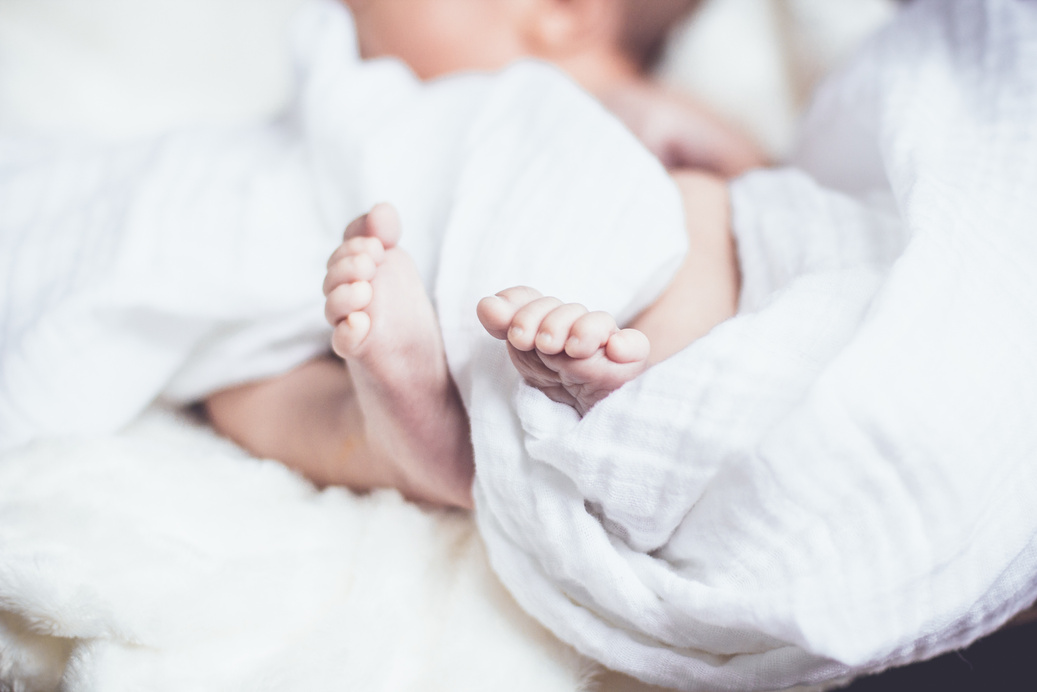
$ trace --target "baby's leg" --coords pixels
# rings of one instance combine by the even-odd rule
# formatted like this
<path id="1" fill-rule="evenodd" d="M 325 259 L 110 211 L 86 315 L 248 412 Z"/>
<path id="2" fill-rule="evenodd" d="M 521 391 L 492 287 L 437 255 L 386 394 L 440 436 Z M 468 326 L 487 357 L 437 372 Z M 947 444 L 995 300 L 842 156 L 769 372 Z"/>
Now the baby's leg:
<path id="1" fill-rule="evenodd" d="M 447 505 L 471 507 L 471 485 L 474 469 L 467 414 L 448 370 L 438 322 L 411 257 L 395 246 L 401 230 L 396 212 L 388 205 L 378 205 L 368 214 L 350 224 L 345 241 L 331 257 L 325 283 L 326 315 L 333 328 L 332 347 L 346 361 L 362 416 L 367 446 L 381 457 L 394 478 L 392 484 L 410 497 Z"/>
<path id="2" fill-rule="evenodd" d="M 612 318 L 603 313 L 588 313 L 582 306 L 566 305 L 554 298 L 544 298 L 535 290 L 523 287 L 509 289 L 479 302 L 478 317 L 491 335 L 508 342 L 508 350 L 517 369 L 529 383 L 543 390 L 551 399 L 572 405 L 583 416 L 595 403 L 644 370 L 684 348 L 736 313 L 740 281 L 736 249 L 730 228 L 727 185 L 717 177 L 706 174 L 684 172 L 673 175 L 683 197 L 689 243 L 689 253 L 671 284 L 655 303 L 638 316 L 629 329 L 619 330 Z"/>
<path id="3" fill-rule="evenodd" d="M 236 387 L 214 394 L 204 403 L 214 427 L 257 455 L 278 459 L 321 485 L 343 485 L 358 490 L 394 486 L 411 499 L 452 506 L 470 507 L 473 460 L 466 413 L 448 371 L 436 317 L 410 258 L 395 246 L 401 228 L 392 208 L 380 205 L 348 227 L 345 241 L 332 256 L 325 285 L 327 317 L 335 327 L 332 346 L 347 364 L 329 357 L 312 361 L 283 376 Z"/>
<path id="4" fill-rule="evenodd" d="M 579 304 L 564 304 L 556 298 L 543 297 L 539 292 L 527 287 L 515 287 L 483 299 L 477 307 L 479 319 L 490 334 L 506 341 L 512 361 L 527 382 L 543 391 L 552 399 L 572 406 L 583 416 L 597 402 L 644 370 L 647 365 L 650 347 L 646 336 L 633 329 L 620 330 L 611 316 L 602 312 L 590 312 Z"/>

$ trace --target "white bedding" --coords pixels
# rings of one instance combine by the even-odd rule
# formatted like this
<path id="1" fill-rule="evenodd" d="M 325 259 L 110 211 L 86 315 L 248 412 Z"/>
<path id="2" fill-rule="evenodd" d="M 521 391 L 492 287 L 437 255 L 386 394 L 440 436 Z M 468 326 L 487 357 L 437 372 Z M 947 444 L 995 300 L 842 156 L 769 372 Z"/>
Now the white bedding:
<path id="1" fill-rule="evenodd" d="M 199 130 L 114 144 L 7 139 L 3 145 L 2 236 L 29 223 L 52 242 L 0 251 L 1 300 L 67 305 L 31 349 L 0 341 L 35 365 L 9 375 L 33 409 L 0 412 L 22 439 L 52 427 L 111 428 L 131 419 L 153 391 L 184 399 L 223 383 L 280 369 L 322 346 L 326 332 L 309 283 L 348 216 L 389 195 L 403 207 L 410 249 L 421 258 L 451 339 L 450 360 L 473 410 L 480 453 L 479 518 L 499 571 L 525 607 L 584 652 L 653 681 L 688 688 L 750 689 L 825 678 L 929 655 L 988 632 L 1034 596 L 1034 516 L 1024 492 L 1032 486 L 1034 372 L 1025 359 L 1037 341 L 1030 281 L 1033 171 L 1033 81 L 1020 66 L 1034 63 L 1032 15 L 1023 2 L 956 3 L 952 32 L 912 26 L 911 50 L 931 53 L 911 64 L 891 37 L 877 47 L 881 72 L 858 67 L 818 103 L 797 160 L 810 176 L 787 171 L 750 177 L 736 186 L 736 213 L 746 280 L 743 315 L 600 407 L 584 422 L 518 385 L 498 345 L 481 335 L 470 310 L 473 298 L 518 280 L 627 314 L 651 294 L 644 274 L 598 274 L 601 286 L 550 263 L 466 272 L 489 226 L 514 239 L 532 217 L 545 238 L 577 221 L 614 235 L 581 261 L 611 268 L 630 228 L 662 234 L 639 267 L 665 265 L 678 248 L 668 204 L 648 205 L 668 218 L 644 226 L 610 218 L 536 213 L 587 198 L 567 192 L 530 208 L 490 171 L 489 149 L 468 150 L 468 175 L 426 175 L 445 153 L 394 136 L 429 113 L 388 108 L 372 116 L 383 135 L 377 143 L 350 139 L 341 119 L 285 121 L 274 128 Z M 387 492 L 365 500 L 337 490 L 318 494 L 278 466 L 255 461 L 162 411 L 116 435 L 37 443 L 0 457 L 0 681 L 33 689 L 155 689 L 487 689 L 486 671 L 497 671 L 492 689 L 570 690 L 589 686 L 586 663 L 519 613 L 486 570 L 479 542 L 464 519 L 421 512 Z M 77 308 L 127 291 L 78 293 L 81 287 L 151 256 L 146 285 L 190 287 L 209 273 L 181 274 L 217 236 L 229 239 L 217 258 L 253 249 L 252 266 L 275 254 L 288 274 L 257 276 L 244 258 L 212 292 L 137 291 L 118 304 L 123 321 Z M 627 149 L 592 105 L 534 68 L 519 68 L 492 99 L 479 79 L 442 87 L 483 105 L 466 113 L 504 136 L 513 125 L 549 139 L 553 127 L 496 119 L 491 108 L 548 83 L 560 89 L 557 118 L 599 123 L 605 140 Z M 61 271 L 85 263 L 72 254 L 78 231 L 123 228 L 127 222 L 187 232 L 90 258 L 95 275 Z M 285 242 L 274 217 L 253 218 L 252 239 L 207 233 L 229 189 L 242 208 L 256 205 L 318 229 Z M 455 215 L 421 205 L 439 199 L 427 182 L 502 193 L 503 216 L 458 202 Z M 172 117 L 162 101 L 143 116 L 117 97 L 91 111 L 93 131 L 138 117 L 144 136 Z M 81 353 L 89 368 L 65 361 L 76 324 L 88 343 L 92 318 L 123 337 L 118 350 Z M 158 299 L 163 348 L 140 347 L 136 309 Z M 430 103 L 398 69 L 385 65 L 377 79 L 398 89 L 375 99 Z M 304 204 L 293 192 L 309 176 L 343 183 Z M 874 104 L 847 121 L 841 100 L 862 90 Z M 554 175 L 568 182 L 597 163 L 570 158 Z M 982 7 L 996 7 L 987 40 L 969 30 Z M 72 59 L 60 65 L 64 77 L 83 79 L 94 63 Z M 308 103 L 297 114 L 349 111 L 350 103 Z M 435 255 L 435 219 L 449 215 L 442 259 Z M 630 177 L 659 175 L 645 159 L 632 154 Z M 418 194 L 393 159 L 417 163 Z M 304 38 L 311 67 L 333 58 Z M 90 391 L 91 406 L 57 404 L 77 391 Z M 487 431 L 503 420 L 516 437 L 490 440 Z M 126 216 L 126 189 L 149 202 Z M 193 187 L 165 186 L 191 165 Z M 0 23 L 0 36 L 26 39 L 14 22 Z M 9 93 L 10 62 L 0 66 L 0 97 Z M 357 188 L 351 179 L 366 165 L 372 182 Z M 269 349 L 271 333 L 302 335 Z M 969 57 L 952 61 L 944 48 L 953 42 Z M 269 113 L 274 100 L 257 99 L 250 112 Z M 4 109 L 0 125 L 17 124 L 18 109 Z M 234 354 L 242 369 L 211 368 Z M 150 366 L 120 355 L 151 353 Z M 202 167 L 216 149 L 223 166 Z"/>
<path id="2" fill-rule="evenodd" d="M 0 688 L 83 690 L 198 689 L 577 690 L 595 668 L 517 610 L 488 570 L 474 526 L 467 517 L 424 513 L 389 492 L 361 500 L 340 489 L 319 493 L 280 466 L 251 459 L 204 430 L 184 426 L 164 412 L 132 425 L 155 397 L 186 403 L 226 385 L 283 371 L 328 348 L 321 291 L 325 263 L 347 221 L 381 199 L 397 204 L 406 230 L 403 244 L 415 257 L 436 303 L 457 300 L 461 276 L 487 293 L 520 281 L 562 289 L 579 282 L 579 297 L 628 317 L 648 303 L 678 265 L 686 243 L 677 192 L 657 162 L 601 106 L 552 69 L 528 62 L 495 77 L 467 76 L 423 87 L 398 63 L 358 63 L 347 13 L 334 2 L 315 2 L 299 20 L 295 35 L 300 85 L 290 111 L 274 122 L 232 127 L 191 127 L 158 136 L 122 140 L 17 135 L 0 138 L 0 639 Z M 457 308 L 443 324 L 457 333 Z M 464 354 L 451 354 L 461 374 Z M 474 301 L 459 311 L 474 316 Z"/>
<path id="3" fill-rule="evenodd" d="M 319 492 L 278 463 L 253 459 L 203 426 L 165 410 L 153 410 L 120 434 L 38 443 L 5 455 L 0 465 L 0 689 L 33 692 L 61 690 L 119 692 L 206 690 L 290 691 L 479 692 L 483 690 L 577 692 L 595 668 L 522 613 L 490 571 L 475 527 L 466 514 L 424 511 L 390 490 L 359 498 L 340 488 Z"/>
<path id="4" fill-rule="evenodd" d="M 819 95 L 804 125 L 805 137 L 789 168 L 750 174 L 733 186 L 734 223 L 745 288 L 739 316 L 606 399 L 582 419 L 519 381 L 499 344 L 480 344 L 469 390 L 477 462 L 476 515 L 495 569 L 525 608 L 580 651 L 648 681 L 684 689 L 765 689 L 874 670 L 956 648 L 997 627 L 1037 597 L 1037 513 L 1034 509 L 1037 444 L 1037 287 L 1032 274 L 1037 262 L 1037 4 L 1016 0 L 918 0 Z"/>
<path id="5" fill-rule="evenodd" d="M 415 258 L 434 301 L 455 300 L 450 281 L 456 276 L 482 277 L 478 289 L 487 294 L 516 283 L 579 287 L 565 292 L 630 317 L 664 286 L 685 247 L 679 201 L 663 170 L 605 110 L 556 71 L 535 63 L 518 64 L 499 76 L 461 76 L 423 87 L 396 61 L 359 63 L 347 13 L 331 1 L 313 4 L 297 26 L 299 94 L 291 110 L 274 123 L 244 128 L 192 128 L 159 137 L 115 143 L 86 140 L 18 137 L 0 138 L 0 275 L 4 276 L 0 304 L 4 336 L 0 344 L 0 449 L 10 449 L 45 435 L 112 432 L 129 423 L 158 395 L 185 404 L 231 384 L 282 373 L 329 348 L 321 291 L 325 263 L 349 220 L 386 199 L 398 207 L 405 228 L 402 244 Z"/>

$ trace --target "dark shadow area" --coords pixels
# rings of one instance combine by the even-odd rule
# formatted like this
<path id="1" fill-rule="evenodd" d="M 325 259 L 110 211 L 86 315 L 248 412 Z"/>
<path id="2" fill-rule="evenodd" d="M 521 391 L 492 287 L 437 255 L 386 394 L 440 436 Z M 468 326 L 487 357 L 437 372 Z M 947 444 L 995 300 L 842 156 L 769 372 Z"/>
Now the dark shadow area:
<path id="1" fill-rule="evenodd" d="M 1037 691 L 1037 621 L 1026 624 L 1011 626 L 978 641 L 965 649 L 947 654 L 928 661 L 890 670 L 873 676 L 862 678 L 841 690 L 845 692 L 928 692 L 1033 692 Z"/>

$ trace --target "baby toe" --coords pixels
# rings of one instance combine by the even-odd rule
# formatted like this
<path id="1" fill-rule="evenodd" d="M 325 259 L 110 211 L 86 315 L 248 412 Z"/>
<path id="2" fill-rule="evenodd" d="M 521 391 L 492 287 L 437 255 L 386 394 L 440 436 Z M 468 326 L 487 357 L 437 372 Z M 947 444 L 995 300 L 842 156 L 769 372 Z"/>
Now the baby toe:
<path id="1" fill-rule="evenodd" d="M 327 263 L 328 269 L 340 262 L 346 257 L 367 254 L 377 265 L 381 264 L 385 256 L 385 249 L 381 242 L 374 238 L 361 237 L 349 239 L 340 244 L 330 256 Z"/>
<path id="2" fill-rule="evenodd" d="M 646 335 L 637 330 L 628 328 L 618 331 L 609 338 L 605 350 L 606 357 L 613 362 L 626 364 L 646 361 L 650 353 L 650 343 Z"/>
<path id="3" fill-rule="evenodd" d="M 553 310 L 561 305 L 561 301 L 552 297 L 542 297 L 529 302 L 516 311 L 507 335 L 508 341 L 516 348 L 522 351 L 528 351 L 534 348 L 541 324 L 546 316 Z"/>
<path id="4" fill-rule="evenodd" d="M 323 287 L 325 297 L 339 285 L 363 281 L 368 282 L 374 279 L 377 269 L 375 262 L 367 253 L 345 256 L 329 267 Z"/>
<path id="5" fill-rule="evenodd" d="M 348 241 L 349 239 L 366 235 L 367 220 L 368 214 L 364 214 L 353 219 L 347 226 L 343 234 L 343 240 Z"/>
<path id="6" fill-rule="evenodd" d="M 588 358 L 600 349 L 605 346 L 611 336 L 618 331 L 614 318 L 608 313 L 600 311 L 586 313 L 575 321 L 570 331 L 570 335 L 565 346 L 566 354 L 574 358 Z"/>
<path id="7" fill-rule="evenodd" d="M 368 255 L 375 264 L 381 264 L 385 256 L 385 247 L 379 239 L 370 237 L 356 237 L 348 240 L 343 243 L 345 250 L 345 255 L 350 256 L 354 256 L 363 254 Z"/>
<path id="8" fill-rule="evenodd" d="M 402 225 L 397 210 L 390 204 L 385 202 L 374 205 L 366 217 L 366 225 L 365 234 L 376 238 L 387 248 L 394 247 L 399 241 L 402 231 Z"/>
<path id="9" fill-rule="evenodd" d="M 332 326 L 336 326 L 350 314 L 365 308 L 370 304 L 373 294 L 371 283 L 364 281 L 342 284 L 331 290 L 327 297 L 325 307 L 325 315 L 327 320 Z"/>
<path id="10" fill-rule="evenodd" d="M 517 307 L 499 296 L 495 295 L 486 297 L 480 300 L 476 307 L 477 316 L 484 328 L 494 337 L 501 340 L 506 339 L 508 330 Z"/>
<path id="11" fill-rule="evenodd" d="M 558 306 L 546 315 L 541 322 L 535 341 L 536 349 L 547 354 L 557 354 L 564 350 L 569 339 L 572 327 L 576 321 L 588 312 L 584 306 L 576 303 L 571 303 Z"/>
<path id="12" fill-rule="evenodd" d="M 332 335 L 332 347 L 335 353 L 341 357 L 347 358 L 355 355 L 370 332 L 371 326 L 370 316 L 364 312 L 353 312 L 337 324 Z"/>
<path id="13" fill-rule="evenodd" d="M 538 299 L 543 297 L 542 293 L 533 288 L 526 286 L 516 286 L 500 291 L 494 295 L 513 306 L 513 310 L 516 311 L 522 307 Z"/>

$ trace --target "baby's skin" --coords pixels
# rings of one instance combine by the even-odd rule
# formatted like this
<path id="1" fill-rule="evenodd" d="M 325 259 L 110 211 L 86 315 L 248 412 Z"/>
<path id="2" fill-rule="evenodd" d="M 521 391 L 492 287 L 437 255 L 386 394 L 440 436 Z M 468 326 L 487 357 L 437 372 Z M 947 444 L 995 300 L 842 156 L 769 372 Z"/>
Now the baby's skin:
<path id="1" fill-rule="evenodd" d="M 345 359 L 363 418 L 364 435 L 368 445 L 377 446 L 384 476 L 369 485 L 398 487 L 409 498 L 445 505 L 471 507 L 471 481 L 474 471 L 468 422 L 459 394 L 448 371 L 439 324 L 412 259 L 396 245 L 402 230 L 394 208 L 383 203 L 348 225 L 344 241 L 330 258 L 324 286 L 327 319 L 334 328 L 331 345 L 336 354 Z"/>
<path id="2" fill-rule="evenodd" d="M 332 350 L 346 361 L 363 418 L 365 440 L 379 445 L 387 482 L 413 498 L 468 507 L 472 467 L 468 422 L 458 392 L 448 372 L 442 340 L 435 314 L 413 262 L 397 245 L 401 231 L 399 218 L 391 205 L 381 204 L 348 225 L 343 242 L 330 257 L 324 287 L 327 320 L 333 327 Z M 512 361 L 525 380 L 556 401 L 572 406 L 582 416 L 611 392 L 643 372 L 649 361 L 650 346 L 647 337 L 635 329 L 620 329 L 611 315 L 542 295 L 534 289 L 520 285 L 483 299 L 477 306 L 477 316 L 490 334 L 506 342 Z"/>
<path id="3" fill-rule="evenodd" d="M 468 427 L 464 409 L 448 371 L 436 317 L 413 262 L 397 245 L 401 230 L 398 217 L 391 205 L 381 204 L 348 225 L 344 241 L 330 257 L 324 288 L 327 320 L 334 328 L 331 347 L 347 364 L 363 415 L 366 439 L 382 441 L 384 458 L 396 467 L 395 485 L 406 483 L 408 495 L 436 501 L 449 500 L 458 504 L 457 493 L 471 481 L 471 456 L 457 453 L 466 447 Z M 647 337 L 635 329 L 620 329 L 611 315 L 542 295 L 534 289 L 520 285 L 483 299 L 476 308 L 479 320 L 491 335 L 506 342 L 513 363 L 525 380 L 554 400 L 572 406 L 582 417 L 600 400 L 647 368 L 650 346 Z"/>
<path id="4" fill-rule="evenodd" d="M 620 329 L 611 315 L 598 311 L 592 312 L 580 304 L 563 302 L 556 298 L 542 296 L 536 289 L 520 286 L 507 289 L 480 301 L 476 309 L 480 321 L 491 335 L 506 342 L 511 360 L 526 382 L 542 391 L 551 399 L 572 406 L 582 417 L 600 400 L 645 370 L 649 363 L 650 345 L 647 336 L 634 329 Z"/>
<path id="5" fill-rule="evenodd" d="M 347 364 L 333 357 L 318 358 L 280 376 L 228 388 L 210 395 L 203 404 L 214 427 L 258 456 L 278 459 L 320 485 L 341 485 L 360 491 L 393 486 L 410 499 L 443 506 L 471 507 L 474 470 L 468 418 L 448 370 L 439 325 L 415 266 L 397 244 L 401 231 L 399 218 L 389 205 L 379 205 L 350 224 L 329 262 L 324 288 L 327 318 L 333 327 L 333 349 Z M 549 298 L 527 287 L 510 288 L 480 302 L 477 315 L 492 335 L 504 341 L 521 376 L 551 397 L 585 415 L 597 402 L 651 366 L 669 357 L 735 313 L 739 284 L 737 257 L 730 229 L 727 187 L 721 179 L 704 174 L 682 173 L 674 176 L 684 201 L 690 252 L 664 293 L 626 329 L 619 329 L 611 316 Z"/>
<path id="6" fill-rule="evenodd" d="M 333 349 L 349 364 L 369 441 L 391 436 L 386 444 L 404 477 L 411 471 L 434 475 L 419 482 L 420 487 L 450 486 L 472 477 L 467 418 L 447 368 L 437 320 L 413 263 L 397 246 L 401 223 L 392 207 L 383 203 L 349 225 L 343 243 L 332 256 L 324 288 L 329 322 L 334 326 Z M 476 315 L 490 335 L 505 342 L 512 362 L 526 382 L 544 392 L 550 399 L 570 405 L 582 416 L 605 397 L 650 367 L 680 350 L 735 313 L 739 280 L 734 244 L 729 229 L 727 188 L 720 179 L 702 174 L 675 175 L 689 219 L 687 230 L 691 250 L 667 291 L 628 328 L 620 329 L 612 315 L 550 297 L 526 286 L 511 287 L 479 301 Z M 449 454 L 465 450 L 463 463 L 450 463 Z M 450 434 L 435 433 L 437 425 Z"/>
<path id="7" fill-rule="evenodd" d="M 730 229 L 728 188 L 722 179 L 703 173 L 681 172 L 672 175 L 682 197 L 686 216 L 689 250 L 681 267 L 663 294 L 625 329 L 620 329 L 611 315 L 543 296 L 531 287 L 513 287 L 481 300 L 477 307 L 478 318 L 491 335 L 506 342 L 512 361 L 525 380 L 554 400 L 571 405 L 583 416 L 599 401 L 647 369 L 684 348 L 736 313 L 740 281 L 736 248 Z"/>

